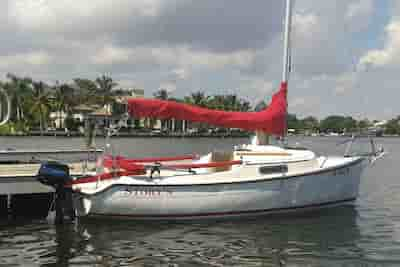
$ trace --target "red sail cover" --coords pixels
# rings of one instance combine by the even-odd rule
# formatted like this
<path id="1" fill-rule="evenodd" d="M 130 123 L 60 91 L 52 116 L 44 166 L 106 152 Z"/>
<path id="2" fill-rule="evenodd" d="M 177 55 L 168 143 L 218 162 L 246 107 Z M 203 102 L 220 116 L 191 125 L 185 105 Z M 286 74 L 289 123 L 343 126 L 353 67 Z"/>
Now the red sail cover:
<path id="1" fill-rule="evenodd" d="M 179 120 L 183 120 L 206 123 L 227 128 L 238 128 L 253 131 L 259 130 L 271 134 L 282 136 L 285 134 L 286 126 L 287 102 L 286 96 L 287 94 L 287 83 L 282 83 L 279 91 L 273 95 L 270 105 L 264 110 L 257 112 L 230 112 L 203 108 L 187 104 L 178 103 L 173 101 L 169 101 L 154 99 L 133 98 L 128 100 L 128 109 L 131 116 L 138 117 L 143 117 L 165 119 L 174 118 Z"/>

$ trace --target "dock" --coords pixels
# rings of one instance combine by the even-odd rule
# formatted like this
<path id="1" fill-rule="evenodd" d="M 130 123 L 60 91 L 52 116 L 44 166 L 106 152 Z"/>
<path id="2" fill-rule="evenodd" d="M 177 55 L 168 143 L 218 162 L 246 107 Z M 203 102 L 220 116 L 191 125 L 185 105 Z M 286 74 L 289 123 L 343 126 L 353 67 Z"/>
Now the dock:
<path id="1" fill-rule="evenodd" d="M 46 215 L 51 203 L 53 196 L 54 188 L 39 183 L 36 179 L 36 175 L 41 165 L 37 163 L 35 164 L 0 164 L 0 217 L 9 216 L 13 217 L 38 216 L 42 217 Z M 86 171 L 95 169 L 95 163 L 83 161 L 79 163 L 72 163 L 68 164 L 72 175 L 83 175 Z"/>
<path id="2" fill-rule="evenodd" d="M 20 149 L 7 149 L 3 150 L 0 150 L 0 164 L 21 163 L 37 163 L 41 161 L 48 160 L 58 160 L 64 162 L 77 162 L 86 160 L 89 161 L 95 161 L 97 156 L 101 154 L 104 151 L 100 149 L 43 149 L 39 150 L 27 149 L 22 150 Z"/>

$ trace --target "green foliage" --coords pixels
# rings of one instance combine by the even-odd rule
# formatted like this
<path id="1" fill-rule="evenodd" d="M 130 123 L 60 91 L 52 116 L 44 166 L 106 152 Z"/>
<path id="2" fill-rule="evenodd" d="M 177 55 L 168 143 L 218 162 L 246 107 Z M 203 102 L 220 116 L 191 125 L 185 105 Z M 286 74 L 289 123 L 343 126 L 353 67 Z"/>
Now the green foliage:
<path id="1" fill-rule="evenodd" d="M 302 128 L 307 130 L 316 131 L 320 128 L 318 119 L 312 116 L 310 116 L 305 118 L 301 121 L 302 127 Z"/>
<path id="2" fill-rule="evenodd" d="M 206 96 L 204 92 L 198 91 L 199 92 L 192 93 L 189 97 L 185 97 L 185 101 L 186 103 L 202 107 L 207 107 L 209 102 L 210 98 L 209 96 Z"/>
<path id="3" fill-rule="evenodd" d="M 96 78 L 95 82 L 96 86 L 95 92 L 97 100 L 97 103 L 101 105 L 102 106 L 104 106 L 108 104 L 112 104 L 114 101 L 113 94 L 113 90 L 118 84 L 111 79 L 113 78 L 103 75 L 100 77 Z"/>
<path id="4" fill-rule="evenodd" d="M 333 132 L 340 133 L 353 131 L 357 129 L 357 121 L 355 120 L 351 117 L 347 117 L 335 115 L 331 116 L 329 116 L 320 122 L 320 130 L 323 132 Z"/>
<path id="5" fill-rule="evenodd" d="M 39 115 L 39 124 L 40 130 L 42 133 L 44 129 L 47 124 L 48 118 L 49 113 L 51 108 L 50 100 L 50 93 L 46 90 L 46 86 L 43 82 L 39 81 L 41 82 L 34 82 L 33 85 L 33 92 L 31 100 L 31 107 L 30 109 L 31 113 L 35 113 Z"/>
<path id="6" fill-rule="evenodd" d="M 12 131 L 12 127 L 10 123 L 7 123 L 0 126 L 0 135 L 7 135 L 12 134 L 13 130 Z"/>
<path id="7" fill-rule="evenodd" d="M 0 126 L 0 135 L 6 135 L 25 134 L 29 129 L 29 128 L 27 124 L 23 122 L 9 122 L 5 124 Z"/>
<path id="8" fill-rule="evenodd" d="M 7 74 L 7 80 L 1 83 L 8 93 L 12 102 L 11 121 L 0 128 L 0 134 L 13 134 L 26 132 L 30 129 L 39 126 L 42 131 L 49 123 L 49 112 L 68 113 L 64 126 L 71 130 L 76 130 L 83 124 L 74 120 L 71 116 L 75 107 L 81 104 L 88 106 L 100 106 L 111 105 L 113 114 L 121 114 L 125 112 L 125 107 L 115 103 L 114 96 L 124 96 L 124 89 L 114 90 L 117 85 L 112 78 L 105 75 L 100 76 L 94 80 L 79 78 L 74 79 L 72 84 L 63 83 L 49 86 L 40 81 L 34 81 L 28 77 L 22 77 L 12 74 Z M 182 98 L 173 98 L 167 90 L 161 89 L 154 93 L 155 98 L 191 104 L 206 108 L 230 111 L 240 111 L 244 112 L 252 110 L 259 111 L 267 108 L 267 103 L 263 101 L 257 103 L 253 109 L 249 102 L 234 94 L 218 95 L 209 96 L 200 90 Z M 298 132 L 335 132 L 339 133 L 365 130 L 375 125 L 367 119 L 357 121 L 351 117 L 335 115 L 326 117 L 319 122 L 317 118 L 310 116 L 300 120 L 295 114 L 288 114 L 287 118 L 288 128 L 294 129 Z M 383 126 L 385 134 L 400 135 L 400 115 Z M 156 123 L 156 119 L 145 119 L 144 126 L 152 129 Z M 208 131 L 209 125 L 192 123 L 201 131 Z M 132 123 L 135 128 L 141 128 L 140 122 L 137 118 Z M 163 128 L 171 124 L 168 120 L 163 120 Z M 179 122 L 175 121 L 175 126 L 180 130 Z"/>
<path id="9" fill-rule="evenodd" d="M 386 133 L 384 134 L 395 135 L 400 135 L 400 116 L 399 116 L 396 118 L 391 120 L 386 123 L 384 132 Z"/>
<path id="10" fill-rule="evenodd" d="M 96 93 L 97 87 L 95 83 L 96 82 L 90 81 L 92 80 L 86 79 L 77 78 L 73 80 L 75 85 L 77 89 L 76 96 L 77 100 L 77 104 L 92 104 L 96 103 Z"/>
<path id="11" fill-rule="evenodd" d="M 29 106 L 28 102 L 32 94 L 32 79 L 26 77 L 22 78 L 8 72 L 7 77 L 8 81 L 4 85 L 5 88 L 11 99 L 12 110 L 11 111 L 11 121 L 16 122 L 21 121 L 25 119 L 25 114 L 29 112 Z"/>
<path id="12" fill-rule="evenodd" d="M 297 117 L 296 115 L 292 114 L 288 114 L 287 117 L 287 126 L 290 130 L 291 129 L 299 130 L 303 128 L 302 126 L 303 126 L 301 122 Z"/>
<path id="13" fill-rule="evenodd" d="M 358 121 L 357 126 L 359 129 L 364 130 L 372 126 L 372 124 L 368 119 L 365 119 Z"/>
<path id="14" fill-rule="evenodd" d="M 136 129 L 140 129 L 141 127 L 140 120 L 139 119 L 135 119 L 134 122 L 134 128 Z"/>
<path id="15" fill-rule="evenodd" d="M 167 100 L 169 99 L 169 95 L 168 91 L 164 89 L 161 89 L 159 90 L 155 93 L 153 95 L 155 98 L 163 100 Z"/>
<path id="16" fill-rule="evenodd" d="M 65 121 L 65 127 L 70 130 L 74 131 L 78 130 L 78 127 L 82 125 L 81 123 L 76 121 L 76 120 L 69 116 L 68 116 Z"/>
<path id="17" fill-rule="evenodd" d="M 258 102 L 255 107 L 254 110 L 254 111 L 258 111 L 256 112 L 263 110 L 268 106 L 266 102 L 263 100 L 259 102 Z"/>

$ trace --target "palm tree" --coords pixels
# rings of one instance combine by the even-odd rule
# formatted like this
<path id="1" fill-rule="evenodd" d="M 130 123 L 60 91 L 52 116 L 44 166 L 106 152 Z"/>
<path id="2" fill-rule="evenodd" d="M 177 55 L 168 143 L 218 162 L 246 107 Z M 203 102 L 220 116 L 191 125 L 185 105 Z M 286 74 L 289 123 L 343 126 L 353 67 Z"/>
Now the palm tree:
<path id="1" fill-rule="evenodd" d="M 74 105 L 77 105 L 77 101 L 75 99 L 74 93 L 74 88 L 68 84 L 65 83 L 60 86 L 61 95 L 62 93 L 64 100 L 65 110 L 68 114 L 69 113 L 71 112 Z"/>
<path id="2" fill-rule="evenodd" d="M 24 119 L 24 114 L 25 114 L 24 110 L 26 105 L 27 98 L 31 92 L 32 86 L 32 79 L 25 77 L 26 78 L 21 78 L 13 74 L 9 73 L 8 72 L 7 77 L 10 81 L 5 84 L 5 88 L 10 96 L 13 108 L 14 107 L 16 112 L 12 112 L 11 119 L 18 122 Z"/>
<path id="3" fill-rule="evenodd" d="M 240 99 L 239 106 L 239 110 L 243 112 L 247 112 L 251 110 L 251 106 L 250 102 L 247 101 L 242 99 L 241 101 Z"/>
<path id="4" fill-rule="evenodd" d="M 45 118 L 48 114 L 51 107 L 49 98 L 50 94 L 50 93 L 45 91 L 46 86 L 43 82 L 39 81 L 41 82 L 34 82 L 33 85 L 32 103 L 31 108 L 31 112 L 34 113 L 38 113 L 39 117 L 40 131 L 42 135 L 43 131 L 43 130 L 45 122 Z"/>
<path id="5" fill-rule="evenodd" d="M 257 112 L 260 111 L 264 110 L 268 105 L 263 99 L 262 101 L 258 102 L 255 107 L 254 110 L 255 111 Z"/>
<path id="6" fill-rule="evenodd" d="M 208 102 L 207 106 L 212 109 L 223 110 L 225 110 L 224 101 L 224 96 L 222 95 L 214 95 Z"/>
<path id="7" fill-rule="evenodd" d="M 100 77 L 96 78 L 95 83 L 97 86 L 97 88 L 96 92 L 99 97 L 99 103 L 103 106 L 107 105 L 108 104 L 112 104 L 114 100 L 112 89 L 118 85 L 115 81 L 114 83 L 113 78 L 103 75 Z"/>
<path id="8" fill-rule="evenodd" d="M 53 99 L 56 111 L 58 114 L 58 118 L 60 122 L 60 127 L 63 128 L 63 121 L 61 118 L 61 113 L 65 111 L 68 115 L 70 113 L 72 105 L 74 104 L 73 89 L 72 87 L 67 84 L 58 85 L 58 81 L 55 87 L 54 97 Z"/>
<path id="9" fill-rule="evenodd" d="M 198 106 L 206 108 L 206 107 L 210 107 L 210 96 L 206 96 L 204 93 L 204 92 L 199 91 L 194 93 L 193 93 L 188 97 L 186 97 L 184 98 L 184 102 L 189 104 Z M 198 128 L 200 131 L 204 131 L 207 130 L 208 127 L 203 123 L 198 123 Z"/>
<path id="10" fill-rule="evenodd" d="M 74 84 L 73 85 L 77 90 L 77 102 L 80 104 L 84 104 L 95 103 L 96 101 L 96 95 L 97 87 L 96 83 L 88 79 L 77 78 L 73 79 Z"/>
<path id="11" fill-rule="evenodd" d="M 159 89 L 158 91 L 153 94 L 154 97 L 158 99 L 164 100 L 168 100 L 169 98 L 169 94 L 167 90 L 163 89 Z"/>
<path id="12" fill-rule="evenodd" d="M 208 107 L 210 97 L 205 95 L 204 92 L 198 91 L 199 92 L 192 93 L 189 97 L 185 97 L 185 102 L 189 104 L 196 105 L 202 107 Z"/>
<path id="13" fill-rule="evenodd" d="M 229 111 L 237 111 L 239 109 L 239 105 L 238 100 L 236 95 L 226 95 L 224 101 L 225 99 L 224 103 L 225 109 Z"/>

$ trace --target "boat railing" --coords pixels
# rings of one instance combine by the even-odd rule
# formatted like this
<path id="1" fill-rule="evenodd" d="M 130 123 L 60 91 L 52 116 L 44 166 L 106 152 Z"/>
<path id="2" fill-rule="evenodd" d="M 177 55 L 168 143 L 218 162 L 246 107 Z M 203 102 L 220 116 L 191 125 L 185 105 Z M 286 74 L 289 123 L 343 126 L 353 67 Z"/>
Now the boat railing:
<path id="1" fill-rule="evenodd" d="M 347 144 L 346 151 L 345 149 L 344 157 L 363 157 L 368 158 L 371 164 L 372 164 L 377 160 L 383 157 L 386 153 L 383 147 L 382 146 L 378 147 L 377 146 L 375 141 L 372 136 L 368 136 L 367 139 L 370 147 L 369 151 L 354 151 L 353 149 L 356 142 L 358 140 L 364 139 L 365 141 L 365 136 L 361 135 L 353 135 L 350 139 L 343 142 L 341 144 Z"/>

